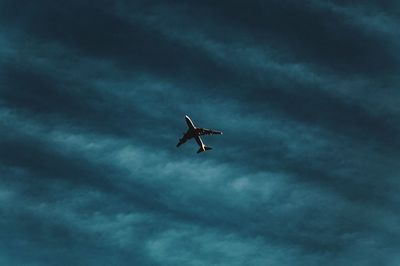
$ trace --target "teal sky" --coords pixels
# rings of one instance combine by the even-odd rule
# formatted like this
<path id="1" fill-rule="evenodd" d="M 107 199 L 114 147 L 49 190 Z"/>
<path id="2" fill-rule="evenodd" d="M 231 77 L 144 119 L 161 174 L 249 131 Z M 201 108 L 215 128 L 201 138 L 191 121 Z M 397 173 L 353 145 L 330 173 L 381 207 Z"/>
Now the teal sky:
<path id="1" fill-rule="evenodd" d="M 0 265 L 171 265 L 333 266 L 337 265 L 400 266 L 400 163 L 400 92 L 398 88 L 400 67 L 400 5 L 398 1 L 276 1 L 101 1 L 0 0 Z M 186 128 L 184 117 L 187 113 L 198 126 L 223 130 L 223 136 L 204 136 L 203 141 L 214 149 L 197 155 L 197 145 L 192 139 L 177 149 L 176 145 Z"/>

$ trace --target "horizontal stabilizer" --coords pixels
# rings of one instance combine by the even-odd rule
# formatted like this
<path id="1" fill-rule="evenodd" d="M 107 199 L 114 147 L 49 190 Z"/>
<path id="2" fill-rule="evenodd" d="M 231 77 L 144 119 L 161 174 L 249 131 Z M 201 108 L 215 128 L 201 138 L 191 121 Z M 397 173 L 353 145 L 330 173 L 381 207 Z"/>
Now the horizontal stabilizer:
<path id="1" fill-rule="evenodd" d="M 201 146 L 197 152 L 198 153 L 204 152 L 205 151 L 210 150 L 213 148 L 211 147 L 203 146 L 202 148 Z"/>

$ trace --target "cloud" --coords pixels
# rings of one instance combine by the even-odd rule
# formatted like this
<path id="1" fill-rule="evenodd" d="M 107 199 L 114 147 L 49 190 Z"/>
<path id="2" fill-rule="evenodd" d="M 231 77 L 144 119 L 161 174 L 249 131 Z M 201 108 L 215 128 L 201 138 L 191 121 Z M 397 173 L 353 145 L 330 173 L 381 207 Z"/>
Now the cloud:
<path id="1" fill-rule="evenodd" d="M 0 105 L 0 210 L 2 217 L 0 236 L 7 241 L 1 244 L 0 263 L 32 265 L 54 264 L 69 265 L 78 261 L 83 265 L 137 264 L 142 265 L 265 265 L 396 265 L 399 234 L 397 207 L 399 203 L 398 128 L 399 115 L 397 100 L 398 40 L 394 31 L 397 20 L 390 9 L 376 2 L 361 6 L 351 3 L 310 1 L 300 4 L 293 1 L 264 3 L 250 2 L 244 6 L 229 2 L 184 4 L 178 3 L 109 1 L 57 4 L 47 1 L 17 6 L 9 0 L 0 3 L 2 26 L 0 37 Z M 197 125 L 224 130 L 224 136 L 204 137 L 205 143 L 214 147 L 212 152 L 197 156 L 195 144 L 190 142 L 176 150 L 175 144 L 185 128 L 183 114 L 189 114 Z"/>

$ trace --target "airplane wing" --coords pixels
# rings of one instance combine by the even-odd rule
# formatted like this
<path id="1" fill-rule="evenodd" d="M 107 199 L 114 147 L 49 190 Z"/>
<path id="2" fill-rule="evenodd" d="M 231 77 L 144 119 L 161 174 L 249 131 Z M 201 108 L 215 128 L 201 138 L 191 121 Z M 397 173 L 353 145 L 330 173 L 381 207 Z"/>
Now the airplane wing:
<path id="1" fill-rule="evenodd" d="M 180 137 L 178 144 L 176 146 L 178 147 L 183 144 L 189 139 L 185 137 L 185 134 L 181 139 Z"/>
<path id="2" fill-rule="evenodd" d="M 198 128 L 199 132 L 199 135 L 209 135 L 220 134 L 224 134 L 220 131 L 210 129 Z"/>

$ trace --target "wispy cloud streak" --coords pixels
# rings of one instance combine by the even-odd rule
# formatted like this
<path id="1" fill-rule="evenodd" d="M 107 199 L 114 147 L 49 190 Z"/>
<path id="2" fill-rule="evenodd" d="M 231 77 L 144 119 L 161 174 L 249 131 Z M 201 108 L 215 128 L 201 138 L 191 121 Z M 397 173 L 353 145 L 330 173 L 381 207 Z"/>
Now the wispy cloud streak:
<path id="1" fill-rule="evenodd" d="M 58 4 L 43 0 L 34 3 L 5 1 L 0 2 L 0 186 L 0 264 L 17 265 L 317 265 L 397 265 L 400 234 L 398 208 L 399 202 L 399 118 L 397 83 L 399 41 L 396 26 L 395 2 L 384 5 L 374 0 L 364 5 L 339 1 L 288 1 L 250 2 L 244 5 L 229 1 L 188 3 L 109 1 Z M 197 157 L 195 144 L 190 142 L 176 150 L 176 141 L 185 129 L 184 114 L 189 114 L 198 125 L 223 130 L 224 136 L 205 137 L 204 141 L 215 148 L 210 152 Z"/>

